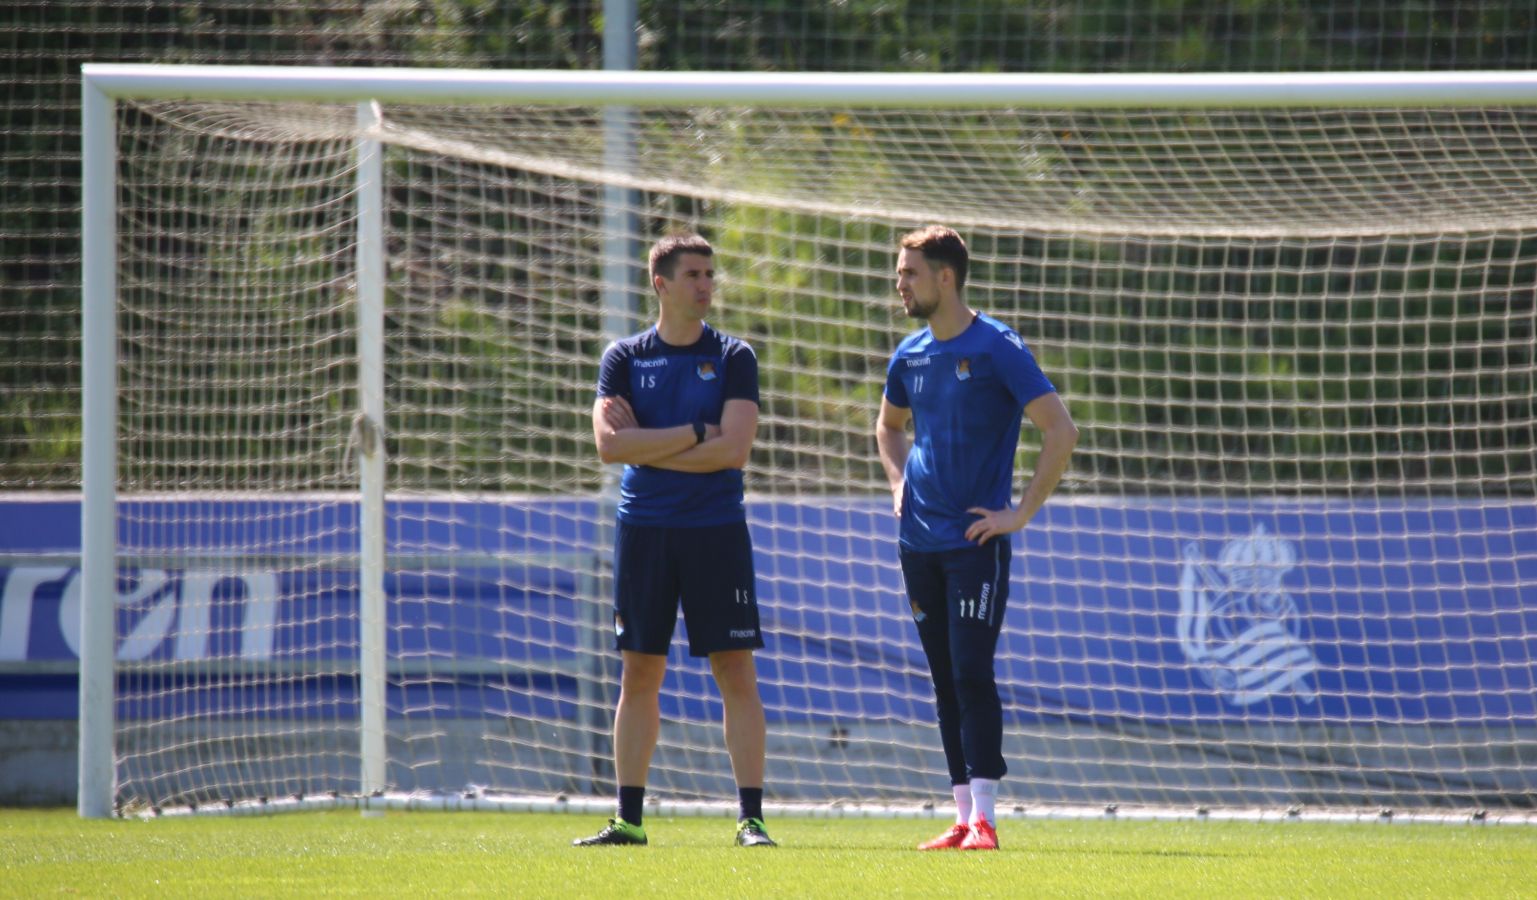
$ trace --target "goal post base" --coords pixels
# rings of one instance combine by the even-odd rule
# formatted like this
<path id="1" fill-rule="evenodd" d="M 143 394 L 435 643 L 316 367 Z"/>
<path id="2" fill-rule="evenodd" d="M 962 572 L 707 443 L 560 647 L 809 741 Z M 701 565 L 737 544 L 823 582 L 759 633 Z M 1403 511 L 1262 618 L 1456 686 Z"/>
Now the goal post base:
<path id="1" fill-rule="evenodd" d="M 1492 812 L 1485 810 L 1451 810 L 1445 811 L 1327 808 L 1181 808 L 1146 806 L 1004 805 L 997 807 L 999 821 L 1065 821 L 1074 820 L 1414 825 L 1537 826 L 1537 812 Z M 516 796 L 474 791 L 447 795 L 389 793 L 371 797 L 296 798 L 146 810 L 131 815 L 147 819 L 192 816 L 256 816 L 355 809 L 370 817 L 409 812 L 508 813 L 607 816 L 615 812 L 612 798 L 552 796 Z M 934 805 L 837 803 L 829 804 L 792 804 L 764 802 L 765 817 L 805 819 L 950 819 L 954 812 Z M 645 813 L 652 817 L 703 818 L 735 818 L 738 807 L 724 802 L 648 799 Z"/>

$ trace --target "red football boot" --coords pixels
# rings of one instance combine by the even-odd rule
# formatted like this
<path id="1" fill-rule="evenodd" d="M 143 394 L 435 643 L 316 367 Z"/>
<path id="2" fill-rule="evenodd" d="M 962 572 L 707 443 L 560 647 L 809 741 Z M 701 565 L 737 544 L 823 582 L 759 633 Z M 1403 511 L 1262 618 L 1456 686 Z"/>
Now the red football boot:
<path id="1" fill-rule="evenodd" d="M 960 848 L 970 833 L 969 825 L 956 823 L 946 831 L 937 837 L 917 846 L 919 850 L 940 850 Z"/>
<path id="2" fill-rule="evenodd" d="M 968 828 L 969 832 L 958 848 L 964 850 L 997 850 L 999 846 L 997 835 L 993 826 L 985 820 L 979 820 Z"/>

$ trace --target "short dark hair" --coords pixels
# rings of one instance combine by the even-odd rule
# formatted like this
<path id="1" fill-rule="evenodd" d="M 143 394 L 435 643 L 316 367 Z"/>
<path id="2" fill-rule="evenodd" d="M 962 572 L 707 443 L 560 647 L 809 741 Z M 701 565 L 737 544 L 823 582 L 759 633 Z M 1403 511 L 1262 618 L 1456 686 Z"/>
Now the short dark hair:
<path id="1" fill-rule="evenodd" d="M 948 267 L 955 273 L 957 290 L 963 288 L 966 280 L 969 260 L 969 254 L 965 243 L 958 233 L 952 229 L 941 225 L 929 225 L 904 235 L 899 242 L 902 248 L 920 251 L 928 262 Z"/>
<path id="2" fill-rule="evenodd" d="M 713 258 L 713 249 L 706 239 L 696 233 L 676 233 L 662 238 L 652 248 L 649 255 L 649 270 L 653 279 L 658 275 L 671 279 L 674 274 L 678 257 L 684 254 L 696 254 Z"/>

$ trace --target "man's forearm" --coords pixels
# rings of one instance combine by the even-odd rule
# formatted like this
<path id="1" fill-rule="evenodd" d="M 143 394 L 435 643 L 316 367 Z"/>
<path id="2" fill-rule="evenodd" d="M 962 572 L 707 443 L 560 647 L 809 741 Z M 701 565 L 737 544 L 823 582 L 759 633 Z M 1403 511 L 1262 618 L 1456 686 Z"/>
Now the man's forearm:
<path id="1" fill-rule="evenodd" d="M 601 436 L 599 443 L 600 457 L 604 463 L 621 463 L 633 465 L 649 465 L 687 451 L 698 443 L 696 434 L 691 424 L 664 428 L 629 428 L 609 431 Z"/>
<path id="2" fill-rule="evenodd" d="M 905 429 L 892 428 L 883 424 L 877 424 L 876 435 L 878 455 L 889 484 L 893 489 L 902 484 L 905 474 L 905 464 L 909 449 L 907 435 Z"/>
<path id="3" fill-rule="evenodd" d="M 750 445 L 745 449 L 739 446 L 737 441 L 725 435 L 719 435 L 681 452 L 661 458 L 649 463 L 652 467 L 674 471 L 696 473 L 707 473 L 731 469 L 742 469 L 750 452 Z"/>
<path id="4" fill-rule="evenodd" d="M 1043 436 L 1042 449 L 1036 461 L 1034 473 L 1025 490 L 1017 507 L 1022 523 L 1028 523 L 1049 498 L 1067 470 L 1077 439 L 1077 429 L 1065 429 L 1055 432 L 1049 432 Z"/>

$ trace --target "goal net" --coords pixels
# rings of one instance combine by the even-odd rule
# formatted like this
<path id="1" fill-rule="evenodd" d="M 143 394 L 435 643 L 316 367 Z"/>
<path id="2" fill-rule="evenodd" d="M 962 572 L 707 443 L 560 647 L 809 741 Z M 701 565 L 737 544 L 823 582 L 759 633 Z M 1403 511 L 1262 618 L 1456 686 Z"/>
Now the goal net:
<path id="1" fill-rule="evenodd" d="M 757 657 L 768 722 L 768 799 L 840 810 L 911 808 L 949 796 L 928 676 L 902 586 L 889 500 L 872 433 L 889 353 L 913 329 L 892 291 L 896 238 L 931 221 L 961 230 L 974 256 L 965 298 L 1020 333 L 1057 386 L 1083 434 L 1068 478 L 1016 543 L 1012 589 L 996 664 L 1005 717 L 1004 815 L 1075 808 L 1522 811 L 1537 802 L 1537 311 L 1537 108 L 1441 106 L 1181 102 L 1075 109 L 1062 100 L 977 101 L 957 87 L 947 105 L 722 101 L 623 106 L 439 100 L 378 103 L 375 123 L 350 101 L 121 99 L 114 105 L 116 294 L 113 327 L 115 601 L 65 597 L 115 621 L 111 706 L 112 802 L 122 811 L 306 801 L 611 803 L 610 731 L 619 673 L 612 632 L 611 546 L 616 472 L 597 461 L 589 417 L 604 346 L 654 321 L 643 253 L 663 233 L 693 228 L 713 241 L 720 280 L 713 324 L 753 345 L 761 367 L 762 418 L 745 479 L 767 646 Z M 735 796 L 709 664 L 685 654 L 681 622 L 668 665 L 649 795 L 682 808 Z M 382 233 L 382 335 L 371 348 L 357 243 L 370 226 Z M 383 457 L 382 519 L 360 502 L 359 463 Z M 357 415 L 370 357 L 382 368 L 382 422 Z M 383 590 L 382 647 L 369 647 L 364 601 L 372 577 Z M 383 758 L 370 781 L 365 722 L 378 703 Z M 1039 444 L 1027 425 L 1016 470 L 1022 485 Z M 382 525 L 383 565 L 370 572 L 363 549 Z M 369 190 L 383 197 L 378 221 L 360 220 Z M 359 170 L 371 152 L 382 162 L 377 188 Z M 372 702 L 367 689 L 370 653 L 383 676 Z"/>

